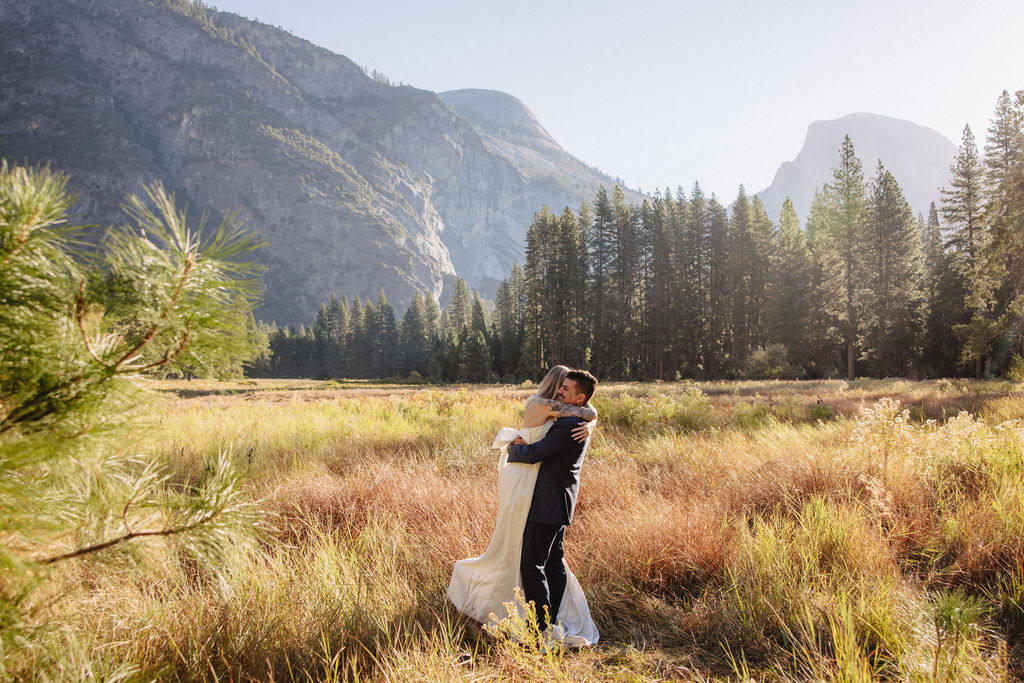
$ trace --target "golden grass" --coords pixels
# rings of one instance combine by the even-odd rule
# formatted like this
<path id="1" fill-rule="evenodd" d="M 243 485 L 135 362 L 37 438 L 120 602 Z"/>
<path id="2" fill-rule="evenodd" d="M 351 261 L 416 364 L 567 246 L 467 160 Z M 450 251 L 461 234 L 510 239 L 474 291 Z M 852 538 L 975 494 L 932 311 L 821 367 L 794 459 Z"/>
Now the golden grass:
<path id="1" fill-rule="evenodd" d="M 226 448 L 243 471 L 248 492 L 276 523 L 272 538 L 242 543 L 218 567 L 196 567 L 155 542 L 138 548 L 136 566 L 115 570 L 88 561 L 55 572 L 37 616 L 62 624 L 6 665 L 10 671 L 68 680 L 93 676 L 203 680 L 702 680 L 750 677 L 766 679 L 919 680 L 985 680 L 1022 675 L 1024 619 L 1024 440 L 1024 401 L 1010 384 L 863 380 L 856 382 L 787 382 L 615 384 L 600 387 L 600 422 L 582 476 L 578 516 L 566 537 L 567 557 L 587 593 L 604 642 L 582 653 L 536 653 L 488 635 L 450 608 L 443 593 L 453 561 L 482 552 L 494 527 L 495 453 L 487 448 L 498 427 L 517 424 L 528 387 L 422 388 L 315 382 L 158 383 L 162 396 L 124 452 L 154 454 L 182 481 L 202 481 L 211 458 Z M 986 611 L 953 638 L 936 625 L 937 599 L 956 587 L 983 601 Z"/>

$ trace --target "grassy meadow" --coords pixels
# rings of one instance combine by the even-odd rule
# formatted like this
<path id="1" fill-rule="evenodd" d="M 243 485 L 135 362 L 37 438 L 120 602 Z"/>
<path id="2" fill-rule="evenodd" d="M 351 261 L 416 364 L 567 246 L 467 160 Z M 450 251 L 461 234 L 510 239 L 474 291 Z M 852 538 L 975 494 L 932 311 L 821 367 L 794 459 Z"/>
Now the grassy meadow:
<path id="1" fill-rule="evenodd" d="M 601 415 L 582 474 L 578 516 L 566 536 L 566 556 L 588 596 L 603 642 L 580 652 L 541 652 L 489 634 L 451 608 L 444 595 L 452 562 L 485 550 L 495 516 L 496 452 L 487 449 L 498 427 L 518 425 L 529 386 L 431 387 L 277 380 L 225 382 L 159 382 L 123 452 L 155 455 L 180 482 L 200 483 L 221 451 L 227 451 L 242 473 L 246 494 L 265 514 L 265 527 L 232 545 L 214 566 L 198 566 L 157 540 L 138 542 L 130 559 L 112 565 L 87 558 L 58 566 L 33 614 L 56 625 L 44 635 L 51 646 L 22 653 L 12 672 L 44 672 L 51 679 L 252 681 L 493 680 L 1014 680 L 1024 676 L 1024 400 L 1020 385 L 960 381 L 754 382 L 601 385 L 594 402 Z"/>

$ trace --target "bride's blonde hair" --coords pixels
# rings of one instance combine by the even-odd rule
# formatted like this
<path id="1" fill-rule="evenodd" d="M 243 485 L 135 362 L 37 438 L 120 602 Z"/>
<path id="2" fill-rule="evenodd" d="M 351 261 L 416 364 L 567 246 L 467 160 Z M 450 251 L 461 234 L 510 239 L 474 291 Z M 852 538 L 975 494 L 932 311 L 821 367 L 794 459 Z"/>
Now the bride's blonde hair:
<path id="1" fill-rule="evenodd" d="M 557 365 L 552 367 L 541 381 L 535 396 L 547 399 L 554 399 L 566 376 L 572 370 L 568 367 L 563 365 Z"/>

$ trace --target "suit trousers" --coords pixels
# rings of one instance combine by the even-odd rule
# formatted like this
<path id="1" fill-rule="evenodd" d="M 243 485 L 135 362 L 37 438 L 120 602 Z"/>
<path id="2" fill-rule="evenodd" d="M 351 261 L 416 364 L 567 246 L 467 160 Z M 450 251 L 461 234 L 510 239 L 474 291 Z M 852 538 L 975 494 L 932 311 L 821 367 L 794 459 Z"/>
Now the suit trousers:
<path id="1" fill-rule="evenodd" d="M 565 526 L 545 524 L 527 521 L 524 529 L 520 569 L 526 603 L 533 602 L 539 628 L 542 632 L 547 627 L 549 614 L 552 621 L 556 620 L 558 612 L 566 587 L 566 573 L 563 561 L 563 543 Z"/>

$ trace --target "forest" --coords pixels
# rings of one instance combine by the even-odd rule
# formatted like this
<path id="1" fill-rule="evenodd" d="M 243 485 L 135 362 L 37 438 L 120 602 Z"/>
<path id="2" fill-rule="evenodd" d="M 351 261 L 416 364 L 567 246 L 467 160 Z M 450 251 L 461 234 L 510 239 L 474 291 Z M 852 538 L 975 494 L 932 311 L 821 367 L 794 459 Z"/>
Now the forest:
<path id="1" fill-rule="evenodd" d="M 640 205 L 627 205 L 621 188 L 599 190 L 591 203 L 557 213 L 541 207 L 526 234 L 525 264 L 515 263 L 490 302 L 459 279 L 444 310 L 431 296 L 417 295 L 400 319 L 382 291 L 376 302 L 332 295 L 309 324 L 298 329 L 259 325 L 264 351 L 247 369 L 254 376 L 326 378 L 346 377 L 478 382 L 535 379 L 554 363 L 586 366 L 600 378 L 617 380 L 853 378 L 857 376 L 922 378 L 1003 376 L 1024 372 L 1020 334 L 1024 279 L 1024 90 L 1000 94 L 981 152 L 969 126 L 965 126 L 948 184 L 925 215 L 914 215 L 896 179 L 880 160 L 870 176 L 847 135 L 831 180 L 819 188 L 803 225 L 788 199 L 776 221 L 741 187 L 730 205 L 694 186 L 656 192 Z"/>

